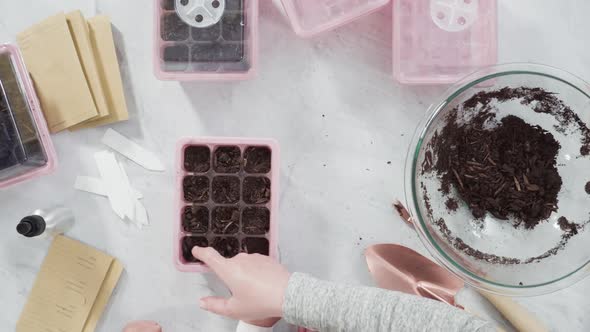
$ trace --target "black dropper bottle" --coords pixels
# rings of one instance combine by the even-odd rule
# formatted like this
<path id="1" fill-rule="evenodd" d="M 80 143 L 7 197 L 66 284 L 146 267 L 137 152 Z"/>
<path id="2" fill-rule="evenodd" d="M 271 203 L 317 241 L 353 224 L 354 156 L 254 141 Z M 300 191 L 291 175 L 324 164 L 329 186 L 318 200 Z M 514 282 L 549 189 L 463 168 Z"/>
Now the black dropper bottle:
<path id="1" fill-rule="evenodd" d="M 51 237 L 58 234 L 62 234 L 71 228 L 74 223 L 74 216 L 71 210 L 62 206 L 55 206 L 45 209 L 38 209 L 32 212 L 30 215 L 23 218 L 16 227 L 17 232 L 22 235 L 29 238 L 40 237 L 40 238 Z"/>

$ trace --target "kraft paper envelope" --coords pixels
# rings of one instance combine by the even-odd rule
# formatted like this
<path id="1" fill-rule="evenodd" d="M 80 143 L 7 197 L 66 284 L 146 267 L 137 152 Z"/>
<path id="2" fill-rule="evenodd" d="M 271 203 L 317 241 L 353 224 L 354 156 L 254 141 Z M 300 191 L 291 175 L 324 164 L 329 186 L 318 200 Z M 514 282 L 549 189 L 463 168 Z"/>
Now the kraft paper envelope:
<path id="1" fill-rule="evenodd" d="M 40 102 L 51 132 L 55 133 L 97 116 L 98 112 L 95 105 L 69 30 L 65 15 L 62 13 L 49 18 L 18 34 L 17 39 L 28 69 L 34 82 Z"/>
<path id="2" fill-rule="evenodd" d="M 71 239 L 59 235 L 52 244 L 40 270 L 30 295 L 17 324 L 16 332 L 86 332 L 93 331 L 116 284 L 122 271 L 122 266 L 116 259 L 102 252 Z"/>
<path id="3" fill-rule="evenodd" d="M 113 291 L 123 271 L 123 265 L 115 258 L 112 263 L 94 304 L 84 327 L 83 332 L 94 332 L 99 321 Z"/>
<path id="4" fill-rule="evenodd" d="M 109 108 L 110 114 L 106 117 L 79 125 L 70 129 L 75 130 L 100 126 L 116 122 L 128 120 L 128 112 L 121 75 L 114 42 L 110 18 L 104 15 L 99 15 L 88 20 L 93 51 L 99 67 L 99 75 L 105 89 L 105 94 Z"/>
<path id="5" fill-rule="evenodd" d="M 67 14 L 66 15 L 67 22 L 80 60 L 85 77 L 87 81 L 96 107 L 99 115 L 93 119 L 101 118 L 109 115 L 109 110 L 98 71 L 98 67 L 91 46 L 89 29 L 85 19 L 80 11 L 74 11 Z"/>

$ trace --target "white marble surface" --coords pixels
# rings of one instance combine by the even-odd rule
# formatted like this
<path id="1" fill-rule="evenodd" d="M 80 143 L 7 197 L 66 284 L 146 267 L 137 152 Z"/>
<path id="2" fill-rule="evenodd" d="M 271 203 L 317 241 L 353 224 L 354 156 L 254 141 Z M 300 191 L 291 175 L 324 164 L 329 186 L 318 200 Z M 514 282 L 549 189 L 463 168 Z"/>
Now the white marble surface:
<path id="1" fill-rule="evenodd" d="M 131 112 L 131 121 L 113 127 L 156 151 L 166 163 L 168 171 L 161 174 L 150 173 L 131 163 L 125 162 L 132 182 L 144 194 L 153 226 L 141 231 L 123 224 L 112 212 L 106 199 L 73 191 L 75 175 L 99 175 L 91 155 L 103 148 L 98 142 L 105 129 L 86 130 L 78 133 L 63 133 L 53 137 L 61 164 L 54 175 L 0 192 L 0 331 L 12 331 L 49 243 L 21 239 L 13 232 L 16 221 L 31 209 L 63 202 L 73 208 L 78 219 L 76 226 L 69 235 L 115 255 L 125 264 L 126 270 L 98 331 L 118 331 L 127 321 L 135 319 L 156 319 L 169 331 L 231 331 L 236 323 L 201 312 L 197 307 L 197 298 L 224 288 L 213 278 L 176 272 L 172 264 L 173 168 L 174 144 L 179 137 L 206 135 L 275 137 L 280 141 L 282 152 L 280 212 L 281 259 L 291 270 L 309 272 L 323 278 L 367 284 L 372 284 L 362 256 L 363 248 L 373 243 L 396 242 L 426 253 L 416 234 L 393 216 L 390 205 L 394 198 L 402 197 L 403 162 L 412 131 L 427 107 L 443 91 L 441 87 L 403 87 L 391 80 L 391 16 L 389 8 L 313 40 L 298 40 L 269 0 L 261 0 L 260 70 L 256 80 L 232 84 L 158 82 L 152 74 L 152 0 L 64 0 L 55 1 L 21 0 L 0 2 L 0 41 L 14 41 L 16 32 L 60 10 L 80 9 L 88 16 L 98 13 L 110 14 L 119 33 L 117 39 Z M 499 53 L 501 62 L 528 61 L 544 63 L 564 68 L 590 81 L 590 45 L 588 41 L 590 2 L 585 0 L 554 1 L 548 0 L 499 0 Z M 585 280 L 566 290 L 546 296 L 519 300 L 554 331 L 590 331 L 590 280 Z M 474 306 L 486 316 L 494 312 L 472 293 L 465 301 Z"/>

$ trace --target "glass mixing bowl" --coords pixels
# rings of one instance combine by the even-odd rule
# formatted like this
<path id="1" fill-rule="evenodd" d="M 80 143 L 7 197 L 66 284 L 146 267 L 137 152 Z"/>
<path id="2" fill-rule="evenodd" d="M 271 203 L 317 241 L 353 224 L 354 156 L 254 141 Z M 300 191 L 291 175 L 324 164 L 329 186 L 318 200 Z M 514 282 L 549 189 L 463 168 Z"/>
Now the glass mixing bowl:
<path id="1" fill-rule="evenodd" d="M 590 195 L 584 186 L 590 181 L 590 156 L 583 156 L 583 129 L 590 121 L 590 85 L 574 75 L 552 67 L 530 64 L 508 64 L 486 68 L 463 79 L 448 90 L 440 103 L 433 105 L 415 133 L 407 158 L 405 187 L 406 203 L 420 238 L 432 255 L 443 265 L 470 285 L 498 294 L 513 296 L 528 296 L 546 294 L 569 286 L 590 274 Z M 515 220 L 499 220 L 489 212 L 482 218 L 475 218 L 455 187 L 447 195 L 441 189 L 442 181 L 440 175 L 431 170 L 431 165 L 436 162 L 436 151 L 432 150 L 432 139 L 441 132 L 447 121 L 447 115 L 454 110 L 460 114 L 457 121 L 469 122 L 476 112 L 492 111 L 498 120 L 508 115 L 515 115 L 532 125 L 537 125 L 551 133 L 561 146 L 557 158 L 557 168 L 563 182 L 558 198 L 557 210 L 531 230 L 514 224 Z M 487 106 L 480 103 L 475 106 L 463 107 L 465 102 L 478 93 L 484 91 L 496 91 L 503 88 L 516 89 L 524 87 L 543 89 L 562 102 L 564 107 L 569 107 L 583 122 L 565 125 L 559 116 L 534 112 L 537 102 L 523 102 L 527 97 L 504 100 L 492 99 Z M 558 222 L 560 217 L 565 217 L 570 221 L 577 224 L 577 234 L 567 233 Z M 445 205 L 450 196 L 460 204 L 455 212 Z"/>

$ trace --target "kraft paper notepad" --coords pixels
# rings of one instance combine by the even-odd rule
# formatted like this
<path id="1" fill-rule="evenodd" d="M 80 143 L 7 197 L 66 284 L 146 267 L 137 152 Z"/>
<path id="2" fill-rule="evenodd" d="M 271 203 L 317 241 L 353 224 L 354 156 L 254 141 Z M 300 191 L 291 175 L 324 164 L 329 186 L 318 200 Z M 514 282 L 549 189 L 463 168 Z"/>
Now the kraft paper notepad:
<path id="1" fill-rule="evenodd" d="M 17 324 L 16 332 L 90 332 L 94 330 L 98 321 L 123 270 L 122 266 L 118 260 L 102 252 L 76 241 L 63 236 L 58 236 L 53 242 L 43 263 L 27 302 Z"/>
<path id="2" fill-rule="evenodd" d="M 126 120 L 128 119 L 128 112 L 120 70 L 114 42 L 110 18 L 104 15 L 101 15 L 88 19 L 88 24 L 93 51 L 99 67 L 99 75 L 105 89 L 105 94 L 109 108 L 110 114 L 103 118 L 85 123 L 71 128 L 73 130 L 95 127 Z"/>
<path id="3" fill-rule="evenodd" d="M 51 132 L 55 133 L 95 117 L 99 114 L 96 107 L 72 38 L 67 22 L 65 14 L 62 13 L 51 17 L 18 34 L 17 39 L 28 69 L 35 85 L 40 102 Z"/>
<path id="4" fill-rule="evenodd" d="M 98 116 L 92 119 L 102 118 L 109 115 L 109 111 L 98 69 L 97 63 L 92 49 L 92 45 L 90 39 L 90 33 L 87 22 L 80 11 L 74 11 L 66 14 L 67 21 L 85 76 L 88 84 L 96 107 L 98 112 Z"/>

